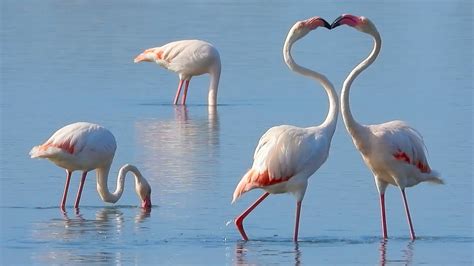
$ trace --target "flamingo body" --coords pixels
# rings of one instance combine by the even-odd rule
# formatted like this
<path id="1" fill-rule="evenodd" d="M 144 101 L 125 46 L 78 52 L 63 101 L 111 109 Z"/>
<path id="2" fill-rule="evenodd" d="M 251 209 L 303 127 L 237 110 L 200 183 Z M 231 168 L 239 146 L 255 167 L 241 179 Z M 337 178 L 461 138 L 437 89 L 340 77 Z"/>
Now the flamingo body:
<path id="1" fill-rule="evenodd" d="M 303 21 L 299 21 L 289 30 L 283 49 L 284 60 L 290 69 L 302 75 L 312 78 L 321 83 L 329 97 L 329 111 L 325 121 L 321 125 L 307 128 L 301 128 L 289 125 L 283 125 L 270 128 L 260 139 L 256 148 L 252 167 L 242 178 L 235 189 L 232 203 L 244 193 L 255 188 L 260 188 L 266 191 L 262 196 L 236 219 L 235 223 L 244 240 L 249 240 L 243 227 L 243 221 L 248 214 L 270 194 L 290 193 L 295 196 L 297 203 L 294 235 L 293 239 L 297 242 L 301 206 L 308 183 L 308 179 L 326 160 L 328 156 L 331 140 L 336 128 L 338 109 L 338 102 L 337 95 L 331 83 L 323 75 L 298 65 L 294 61 L 290 53 L 292 45 L 311 31 L 321 26 L 329 28 L 329 24 L 324 20 L 318 17 L 314 17 Z"/>
<path id="2" fill-rule="evenodd" d="M 84 171 L 88 171 L 102 167 L 110 163 L 113 159 L 117 145 L 114 137 L 112 133 L 104 127 L 94 124 L 83 122 L 78 122 L 64 127 L 55 132 L 44 144 L 35 147 L 30 151 L 31 158 L 43 158 L 48 159 L 60 167 L 72 171 L 79 170 Z"/>
<path id="3" fill-rule="evenodd" d="M 124 177 L 129 170 L 135 175 L 135 188 L 138 195 L 142 201 L 142 207 L 147 208 L 151 208 L 151 201 L 150 199 L 151 189 L 148 183 L 135 166 L 127 164 L 120 169 L 117 181 L 117 190 L 111 194 L 108 190 L 107 180 L 109 172 L 117 146 L 115 138 L 111 132 L 105 128 L 99 125 L 85 122 L 78 122 L 66 126 L 58 130 L 44 143 L 38 146 L 33 147 L 30 153 L 31 158 L 43 158 L 48 159 L 60 167 L 66 169 L 67 174 L 66 183 L 63 196 L 60 207 L 64 210 L 70 179 L 72 172 L 78 170 L 83 172 L 78 193 L 76 199 L 74 207 L 78 208 L 86 176 L 89 171 L 93 170 L 97 170 L 97 189 L 102 199 L 107 202 L 115 203 L 122 195 L 124 183 Z"/>
<path id="4" fill-rule="evenodd" d="M 404 188 L 414 186 L 421 182 L 428 181 L 439 183 L 441 182 L 436 171 L 431 170 L 426 157 L 423 139 L 420 133 L 403 121 L 396 120 L 381 124 L 366 126 L 367 134 L 367 144 L 358 142 L 357 147 L 360 151 L 365 162 L 371 169 L 380 182 L 385 183 Z"/>
<path id="5" fill-rule="evenodd" d="M 244 176 L 239 183 L 234 193 L 233 202 L 244 193 L 255 188 L 261 188 L 272 194 L 287 193 L 291 193 L 301 200 L 306 189 L 308 179 L 327 159 L 331 140 L 324 131 L 324 128 L 312 127 L 314 128 L 301 128 L 289 125 L 280 125 L 269 129 L 260 139 L 254 154 L 254 161 L 252 167 Z"/>
<path id="6" fill-rule="evenodd" d="M 181 88 L 184 81 L 186 84 L 181 104 L 185 104 L 189 82 L 193 76 L 209 73 L 211 77 L 209 89 L 208 101 L 209 105 L 217 105 L 217 92 L 221 69 L 220 55 L 215 47 L 211 44 L 207 42 L 199 40 L 181 40 L 168 43 L 160 47 L 149 48 L 135 58 L 134 63 L 145 61 L 154 62 L 163 67 L 178 74 L 180 79 L 174 103 L 176 105 L 180 95 Z"/>

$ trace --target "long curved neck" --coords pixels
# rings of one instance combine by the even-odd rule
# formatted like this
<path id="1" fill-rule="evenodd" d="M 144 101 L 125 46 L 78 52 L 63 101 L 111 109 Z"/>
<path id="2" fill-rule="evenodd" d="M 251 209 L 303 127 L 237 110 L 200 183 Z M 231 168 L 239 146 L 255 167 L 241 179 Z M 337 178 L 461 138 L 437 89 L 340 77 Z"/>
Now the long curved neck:
<path id="1" fill-rule="evenodd" d="M 111 164 L 110 164 L 105 167 L 96 169 L 97 175 L 97 190 L 101 198 L 105 202 L 114 203 L 118 201 L 122 195 L 124 188 L 124 181 L 125 177 L 128 172 L 132 172 L 135 178 L 135 184 L 137 187 L 137 184 L 143 182 L 144 178 L 138 169 L 134 166 L 129 164 L 125 165 L 121 168 L 120 167 L 119 173 L 117 179 L 117 183 L 116 190 L 112 193 L 109 191 L 107 182 Z"/>
<path id="2" fill-rule="evenodd" d="M 221 71 L 221 66 L 220 61 L 216 61 L 216 63 L 211 70 L 209 74 L 210 74 L 210 82 L 208 96 L 208 105 L 212 106 L 216 106 L 217 104 L 217 94 Z"/>
<path id="3" fill-rule="evenodd" d="M 353 82 L 359 74 L 363 71 L 374 62 L 380 51 L 381 47 L 381 39 L 380 34 L 376 31 L 373 32 L 369 33 L 373 38 L 374 41 L 374 45 L 372 50 L 368 57 L 365 59 L 354 68 L 347 77 L 344 82 L 341 94 L 341 111 L 343 119 L 347 129 L 355 141 L 356 140 L 362 140 L 364 127 L 355 120 L 350 110 L 349 95 L 350 88 Z"/>
<path id="4" fill-rule="evenodd" d="M 289 36 L 284 44 L 283 53 L 285 62 L 289 68 L 293 71 L 305 76 L 312 78 L 321 83 L 327 94 L 329 99 L 329 110 L 325 120 L 320 126 L 323 127 L 327 127 L 330 131 L 333 135 L 336 127 L 339 108 L 339 104 L 337 94 L 333 86 L 329 80 L 325 76 L 321 74 L 301 66 L 297 64 L 294 60 L 291 55 L 291 48 L 294 43 Z"/>

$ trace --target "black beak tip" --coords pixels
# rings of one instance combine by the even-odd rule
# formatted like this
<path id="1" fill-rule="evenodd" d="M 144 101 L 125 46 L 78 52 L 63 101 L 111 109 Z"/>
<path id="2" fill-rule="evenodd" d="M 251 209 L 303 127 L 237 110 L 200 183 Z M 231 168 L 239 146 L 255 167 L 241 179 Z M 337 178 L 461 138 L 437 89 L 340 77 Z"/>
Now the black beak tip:
<path id="1" fill-rule="evenodd" d="M 325 20 L 323 18 L 323 24 L 324 22 L 323 26 L 328 29 L 331 29 L 331 25 Z"/>
<path id="2" fill-rule="evenodd" d="M 334 21 L 331 25 L 331 29 L 333 29 L 341 25 L 340 22 L 343 18 L 345 16 L 340 15 L 342 16 L 340 16 L 334 20 Z"/>

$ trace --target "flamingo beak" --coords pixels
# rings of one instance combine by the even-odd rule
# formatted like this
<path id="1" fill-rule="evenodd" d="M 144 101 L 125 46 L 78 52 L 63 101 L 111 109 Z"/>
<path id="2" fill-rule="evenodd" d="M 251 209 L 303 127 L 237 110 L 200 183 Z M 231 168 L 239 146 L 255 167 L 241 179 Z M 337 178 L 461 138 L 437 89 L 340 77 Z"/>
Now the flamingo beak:
<path id="1" fill-rule="evenodd" d="M 147 61 L 148 60 L 143 53 L 139 55 L 134 59 L 134 63 L 138 63 L 143 61 Z"/>
<path id="2" fill-rule="evenodd" d="M 343 24 L 341 22 L 344 18 L 344 16 L 342 15 L 337 18 L 336 19 L 331 25 L 331 27 L 332 29 L 337 27 Z"/>
<path id="3" fill-rule="evenodd" d="M 320 20 L 323 21 L 323 27 L 328 28 L 326 29 L 331 29 L 332 28 L 330 24 L 325 20 L 321 18 Z"/>
<path id="4" fill-rule="evenodd" d="M 152 206 L 150 197 L 149 196 L 145 198 L 142 202 L 142 208 L 147 209 L 151 209 Z"/>
<path id="5" fill-rule="evenodd" d="M 331 28 L 333 29 L 341 25 L 347 24 L 348 25 L 352 27 L 356 27 L 359 22 L 359 18 L 355 16 L 347 14 L 344 14 L 340 16 L 331 24 Z"/>

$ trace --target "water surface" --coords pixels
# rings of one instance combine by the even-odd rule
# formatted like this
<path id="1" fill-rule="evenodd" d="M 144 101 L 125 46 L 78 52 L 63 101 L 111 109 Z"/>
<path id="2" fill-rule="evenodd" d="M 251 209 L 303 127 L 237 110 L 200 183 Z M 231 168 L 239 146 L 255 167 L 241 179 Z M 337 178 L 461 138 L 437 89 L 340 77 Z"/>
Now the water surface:
<path id="1" fill-rule="evenodd" d="M 342 1 L 299 1 L 290 4 L 285 1 L 33 1 L 5 0 L 1 9 L 1 161 L 0 168 L 1 264 L 32 264 L 45 265 L 70 263 L 125 264 L 308 264 L 404 265 L 409 264 L 472 264 L 473 235 L 472 84 L 472 3 L 468 1 L 420 1 L 416 2 Z M 259 196 L 261 191 L 251 191 L 235 204 L 230 206 L 232 192 L 241 177 L 251 165 L 254 148 L 260 137 L 271 126 L 283 124 L 310 126 L 323 122 L 328 107 L 326 95 L 319 85 L 288 70 L 281 55 L 284 38 L 295 21 L 317 15 L 331 21 L 343 12 L 368 16 L 376 24 L 383 38 L 383 48 L 375 64 L 354 82 L 351 100 L 354 115 L 361 123 L 377 123 L 402 118 L 423 133 L 431 166 L 442 173 L 446 186 L 422 184 L 407 191 L 418 240 L 410 241 L 399 190 L 390 186 L 386 195 L 390 239 L 380 240 L 378 197 L 372 176 L 355 149 L 340 118 L 327 163 L 311 178 L 303 205 L 299 244 L 292 243 L 295 202 L 290 195 L 271 196 L 247 218 L 245 226 L 251 241 L 244 242 L 230 221 Z M 65 180 L 65 171 L 46 161 L 28 159 L 30 148 L 44 141 L 58 128 L 75 121 L 89 121 L 104 125 L 113 132 L 119 144 L 112 168 L 109 187 L 114 187 L 118 170 L 125 162 L 137 165 L 152 185 L 153 211 L 145 212 L 139 208 L 131 179 L 127 180 L 125 192 L 116 206 L 103 203 L 96 192 L 94 172 L 90 174 L 85 185 L 80 209 L 76 211 L 71 207 L 80 175 L 76 172 L 71 182 L 67 214 L 57 209 Z M 208 80 L 206 76 L 192 78 L 186 107 L 171 105 L 177 84 L 177 76 L 152 64 L 133 64 L 133 58 L 144 49 L 175 40 L 192 38 L 213 42 L 220 51 L 223 67 L 216 110 L 206 107 Z M 330 32 L 322 28 L 311 33 L 294 46 L 294 57 L 298 63 L 326 74 L 339 90 L 346 75 L 371 49 L 371 38 L 352 29 L 342 27 Z"/>

